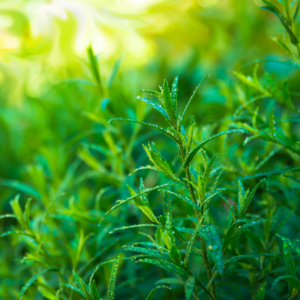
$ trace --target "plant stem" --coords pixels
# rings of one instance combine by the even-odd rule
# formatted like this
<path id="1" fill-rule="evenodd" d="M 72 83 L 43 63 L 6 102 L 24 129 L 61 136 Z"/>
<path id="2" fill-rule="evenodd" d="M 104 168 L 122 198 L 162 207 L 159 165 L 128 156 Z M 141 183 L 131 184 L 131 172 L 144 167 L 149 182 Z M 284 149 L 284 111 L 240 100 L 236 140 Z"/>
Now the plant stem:
<path id="1" fill-rule="evenodd" d="M 207 274 L 209 280 L 210 282 L 212 278 L 212 274 L 211 267 L 209 261 L 208 255 L 206 249 L 206 244 L 203 238 L 204 237 L 200 237 L 201 244 L 203 256 L 202 255 L 203 259 Z M 189 191 L 192 199 L 195 204 L 197 204 L 197 201 L 195 195 L 194 190 L 191 184 L 189 184 Z M 215 287 L 214 283 L 212 283 L 210 288 L 213 296 L 216 300 L 216 294 Z M 185 170 L 188 180 L 190 181 L 192 180 L 190 172 L 188 168 L 185 169 Z M 197 221 L 200 222 L 201 217 L 198 210 L 196 209 L 195 208 L 196 218 L 197 216 Z M 201 225 L 203 225 L 204 220 L 203 220 Z"/>
<path id="2" fill-rule="evenodd" d="M 203 255 L 202 255 L 207 274 L 209 281 L 211 281 L 212 275 L 212 273 L 206 249 L 206 244 L 203 238 L 201 237 L 200 236 L 202 251 Z M 192 185 L 189 182 L 188 186 L 189 192 L 193 202 L 198 205 L 196 198 L 194 190 Z M 185 160 L 184 150 L 183 149 L 183 145 L 178 143 L 179 148 L 181 156 L 183 161 Z M 189 181 L 192 181 L 190 170 L 186 166 L 185 171 L 186 176 Z M 216 300 L 216 295 L 215 286 L 213 282 L 210 287 L 213 296 Z M 196 208 L 194 209 L 197 219 L 197 221 L 200 222 L 202 216 L 201 216 L 199 212 Z M 201 226 L 202 224 L 203 226 L 203 220 L 202 222 Z"/>

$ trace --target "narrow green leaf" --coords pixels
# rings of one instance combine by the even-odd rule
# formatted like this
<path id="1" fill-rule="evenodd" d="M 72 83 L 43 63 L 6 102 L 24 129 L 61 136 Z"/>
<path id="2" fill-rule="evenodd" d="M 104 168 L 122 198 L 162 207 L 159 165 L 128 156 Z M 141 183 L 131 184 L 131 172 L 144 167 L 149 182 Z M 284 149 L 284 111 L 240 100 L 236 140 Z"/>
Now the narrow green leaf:
<path id="1" fill-rule="evenodd" d="M 194 188 L 194 189 L 197 193 L 199 195 L 203 195 L 203 194 L 198 186 L 192 181 L 186 178 L 184 178 L 184 182 L 185 181 L 190 184 L 190 186 Z"/>
<path id="2" fill-rule="evenodd" d="M 154 188 L 149 189 L 145 189 L 144 192 L 137 194 L 134 196 L 128 198 L 124 200 L 117 200 L 120 202 L 114 206 L 108 211 L 107 211 L 101 219 L 99 225 L 100 225 L 102 221 L 106 218 L 106 216 L 110 214 L 111 212 L 120 207 L 124 204 L 131 201 L 132 200 L 150 192 L 153 191 L 166 188 L 166 187 L 170 186 L 169 182 L 168 184 L 164 184 L 156 187 Z"/>
<path id="3" fill-rule="evenodd" d="M 204 172 L 206 170 L 209 159 L 209 158 L 205 150 L 203 149 L 201 149 L 201 154 L 204 168 Z"/>
<path id="4" fill-rule="evenodd" d="M 290 91 L 289 89 L 289 85 L 287 80 L 285 80 L 282 87 L 282 95 L 284 102 L 284 103 L 288 108 L 295 109 L 295 108 L 292 102 L 291 97 Z M 299 112 L 298 110 L 297 112 Z"/>
<path id="5" fill-rule="evenodd" d="M 185 298 L 186 300 L 190 300 L 194 290 L 195 284 L 195 278 L 194 276 L 190 276 L 187 280 L 185 284 Z"/>
<path id="6" fill-rule="evenodd" d="M 43 295 L 44 298 L 45 296 L 45 299 L 52 300 L 59 300 L 59 298 L 53 293 L 48 290 L 45 289 L 41 287 L 38 287 L 38 291 Z"/>
<path id="7" fill-rule="evenodd" d="M 236 122 L 235 124 L 235 128 L 236 127 L 244 129 L 250 133 L 251 133 L 256 136 L 257 135 L 261 134 L 260 133 L 259 131 L 249 125 L 245 123 L 240 122 Z"/>
<path id="8" fill-rule="evenodd" d="M 255 135 L 254 135 L 250 137 L 248 137 L 244 140 L 243 145 L 244 146 L 246 146 L 249 142 L 254 140 L 257 139 L 261 138 L 261 134 L 257 134 Z"/>
<path id="9" fill-rule="evenodd" d="M 202 222 L 205 216 L 205 213 L 204 215 L 198 222 L 189 240 L 187 245 L 186 250 L 184 261 L 184 265 L 187 267 L 188 266 L 190 253 L 194 243 L 194 241 L 198 232 Z"/>
<path id="10" fill-rule="evenodd" d="M 190 104 L 194 98 L 197 92 L 200 87 L 211 74 L 207 74 L 202 80 L 196 88 L 193 93 L 185 107 L 183 111 L 183 113 L 180 120 L 180 126 L 182 123 L 183 119 Z"/>
<path id="11" fill-rule="evenodd" d="M 237 72 L 233 72 L 236 77 L 245 84 L 264 94 L 266 93 L 265 91 L 259 82 L 250 76 L 245 76 L 244 74 Z"/>
<path id="12" fill-rule="evenodd" d="M 153 101 L 151 101 L 145 98 L 143 98 L 139 96 L 137 96 L 137 100 L 138 99 L 148 104 L 149 104 L 155 109 L 159 112 L 165 117 L 167 121 L 170 121 L 169 117 L 166 111 L 162 106 L 158 104 Z"/>
<path id="13" fill-rule="evenodd" d="M 280 89 L 277 84 L 276 82 L 269 73 L 265 73 L 265 78 L 267 82 L 267 88 L 273 98 L 280 102 L 282 102 L 282 95 Z"/>
<path id="14" fill-rule="evenodd" d="M 275 137 L 275 124 L 274 115 L 274 111 L 275 107 L 274 106 L 269 116 L 269 127 L 272 137 Z"/>
<path id="15" fill-rule="evenodd" d="M 115 298 L 115 292 L 116 280 L 118 268 L 118 266 L 120 258 L 120 254 L 119 254 L 112 268 L 111 276 L 110 279 L 108 293 L 108 300 L 114 300 Z"/>
<path id="16" fill-rule="evenodd" d="M 165 217 L 165 226 L 166 230 L 168 233 L 171 232 L 172 228 L 172 199 L 169 192 L 167 194 L 165 190 L 163 201 L 163 209 Z"/>
<path id="17" fill-rule="evenodd" d="M 297 45 L 299 42 L 297 38 L 293 32 L 290 26 L 285 18 L 279 10 L 273 5 L 268 1 L 268 6 L 260 7 L 261 8 L 271 12 L 277 16 L 286 30 L 289 35 L 290 39 L 292 44 Z"/>
<path id="18" fill-rule="evenodd" d="M 297 272 L 296 273 L 296 268 L 292 254 L 289 246 L 287 242 L 284 242 L 283 245 L 283 258 L 284 256 L 285 269 L 287 274 L 290 275 L 296 276 Z"/>
<path id="19" fill-rule="evenodd" d="M 187 157 L 184 163 L 184 167 L 188 167 L 199 150 L 202 149 L 205 144 L 214 139 L 225 134 L 235 133 L 239 132 L 240 133 L 244 133 L 244 131 L 240 130 L 227 130 L 229 131 L 224 131 L 217 134 L 203 141 L 190 152 Z"/>
<path id="20" fill-rule="evenodd" d="M 264 282 L 264 283 L 260 285 L 259 289 L 255 296 L 255 299 L 253 300 L 264 300 L 265 296 L 265 290 L 267 283 L 268 282 Z"/>
<path id="21" fill-rule="evenodd" d="M 176 113 L 174 104 L 172 100 L 170 91 L 167 80 L 165 78 L 163 85 L 163 95 L 164 107 L 169 117 L 170 121 L 174 128 L 176 127 L 177 121 Z"/>
<path id="22" fill-rule="evenodd" d="M 242 205 L 240 210 L 239 217 L 243 217 L 244 216 L 251 201 L 256 191 L 257 190 L 261 183 L 265 181 L 265 179 L 262 179 L 253 189 Z"/>
<path id="23" fill-rule="evenodd" d="M 27 227 L 27 225 L 24 219 L 24 216 L 21 208 L 19 202 L 19 195 L 17 195 L 10 203 L 12 209 L 14 213 L 14 214 L 18 220 L 18 221 L 23 229 L 26 229 Z"/>
<path id="24" fill-rule="evenodd" d="M 144 232 L 138 232 L 138 234 L 142 235 L 148 238 L 152 243 L 156 244 L 156 241 L 155 240 L 151 235 Z"/>
<path id="25" fill-rule="evenodd" d="M 78 157 L 83 161 L 90 167 L 98 172 L 106 174 L 106 170 L 104 166 L 92 155 L 90 153 L 88 150 L 88 149 L 83 148 L 79 148 L 78 151 Z"/>
<path id="26" fill-rule="evenodd" d="M 175 242 L 171 245 L 170 254 L 170 258 L 176 263 L 180 264 L 181 262 L 181 256 L 179 251 L 175 243 Z"/>
<path id="27" fill-rule="evenodd" d="M 155 257 L 158 259 L 170 260 L 167 252 L 163 252 L 152 249 L 139 247 L 133 246 L 128 246 L 124 245 L 123 247 L 125 251 L 131 251 L 140 253 Z"/>
<path id="28" fill-rule="evenodd" d="M 263 256 L 266 257 L 279 257 L 277 256 L 272 254 L 266 253 L 256 253 L 252 254 L 247 254 L 243 255 L 235 256 L 229 259 L 223 263 L 223 266 L 225 266 L 233 262 L 237 262 L 243 259 L 251 258 L 253 259 L 258 258 Z"/>
<path id="29" fill-rule="evenodd" d="M 279 281 L 283 280 L 287 281 L 289 286 L 293 286 L 298 290 L 300 290 L 300 280 L 295 276 L 289 275 L 286 275 L 279 277 L 273 282 L 272 287 L 273 289 L 274 287 Z"/>
<path id="30" fill-rule="evenodd" d="M 278 234 L 275 235 L 282 239 L 285 243 L 289 245 L 289 247 L 295 250 L 300 257 L 300 248 L 299 248 L 289 240 L 289 239 Z"/>
<path id="31" fill-rule="evenodd" d="M 157 248 L 157 249 L 167 253 L 169 252 L 169 250 L 163 246 L 160 246 L 158 243 L 154 242 L 137 242 L 132 244 L 133 246 L 137 246 L 152 247 Z"/>
<path id="32" fill-rule="evenodd" d="M 94 53 L 93 49 L 91 45 L 89 45 L 89 47 L 87 49 L 88 56 L 92 73 L 94 78 L 96 81 L 102 93 L 102 84 L 101 80 L 99 64 L 98 63 L 97 58 Z"/>
<path id="33" fill-rule="evenodd" d="M 233 220 L 235 223 L 236 219 L 236 215 L 234 209 L 229 203 L 227 199 L 220 193 L 219 194 L 219 195 L 225 202 L 230 210 L 233 217 Z"/>
<path id="34" fill-rule="evenodd" d="M 284 42 L 278 38 L 276 37 L 271 38 L 285 51 L 289 54 L 292 55 L 292 52 L 285 42 Z"/>
<path id="35" fill-rule="evenodd" d="M 238 225 L 238 224 L 243 223 L 247 222 L 246 221 L 245 219 L 241 219 L 231 224 L 231 225 L 227 231 L 224 239 L 223 248 L 223 252 L 224 254 L 226 250 L 228 246 L 229 246 Z"/>
<path id="36" fill-rule="evenodd" d="M 89 148 L 98 152 L 107 156 L 113 156 L 113 154 L 107 149 L 102 147 L 102 146 L 90 143 L 83 142 L 83 144 L 82 142 L 83 147 Z"/>
<path id="37" fill-rule="evenodd" d="M 89 286 L 91 287 L 95 274 L 99 269 L 102 266 L 107 264 L 117 262 L 115 261 L 128 260 L 132 260 L 136 259 L 140 257 L 142 257 L 145 255 L 137 255 L 130 257 L 118 258 L 102 262 L 96 266 L 93 270 L 91 275 L 89 279 Z"/>
<path id="38" fill-rule="evenodd" d="M 41 199 L 41 195 L 40 195 L 39 191 L 32 187 L 28 185 L 18 181 L 12 180 L 0 180 L 0 185 L 9 187 L 13 188 L 22 192 L 38 199 Z"/>
<path id="39" fill-rule="evenodd" d="M 213 167 L 213 165 L 218 155 L 215 155 L 210 161 L 207 166 L 204 174 L 203 180 L 204 186 L 206 186 L 210 177 Z"/>
<path id="40" fill-rule="evenodd" d="M 195 123 L 194 123 L 190 125 L 187 130 L 185 134 L 185 137 L 187 146 L 186 151 L 189 152 L 190 152 L 190 150 L 192 146 L 193 141 L 193 137 L 194 131 Z"/>
<path id="41" fill-rule="evenodd" d="M 173 195 L 180 199 L 189 204 L 195 208 L 199 211 L 201 212 L 201 211 L 200 207 L 193 202 L 188 198 L 184 196 L 168 190 L 165 190 L 165 192 Z"/>
<path id="42" fill-rule="evenodd" d="M 171 194 L 169 193 L 164 193 L 164 204 L 165 224 L 166 233 L 168 238 L 168 241 L 167 246 L 169 243 L 170 247 L 170 254 L 169 252 L 170 257 L 175 263 L 180 264 L 181 262 L 181 256 L 176 246 L 175 239 L 173 234 L 172 215 L 172 201 Z"/>
<path id="43" fill-rule="evenodd" d="M 89 291 L 86 285 L 83 281 L 84 280 L 80 280 L 80 284 L 81 284 L 80 286 L 85 295 L 86 300 L 93 300 L 93 299 L 89 293 Z"/>
<path id="44" fill-rule="evenodd" d="M 166 286 L 158 286 L 156 287 L 150 291 L 151 292 L 147 295 L 146 300 L 152 300 L 157 290 L 161 288 L 171 289 L 170 287 Z"/>
<path id="45" fill-rule="evenodd" d="M 73 270 L 73 275 L 75 279 L 77 285 L 79 289 L 80 289 L 85 293 L 82 287 L 83 286 L 85 286 L 86 290 L 90 289 L 88 287 L 83 281 L 77 273 Z"/>
<path id="46" fill-rule="evenodd" d="M 161 246 L 164 246 L 164 241 L 163 237 L 164 235 L 162 230 L 159 226 L 156 231 L 156 234 L 155 235 L 157 244 Z"/>
<path id="47" fill-rule="evenodd" d="M 85 295 L 83 291 L 72 285 L 68 284 L 66 284 L 62 283 L 61 285 L 66 287 L 70 288 L 70 289 L 75 291 L 82 295 L 84 298 L 85 296 Z"/>
<path id="48" fill-rule="evenodd" d="M 116 62 L 114 66 L 109 79 L 107 85 L 108 88 L 112 88 L 111 87 L 115 79 L 121 65 L 123 58 L 124 57 L 120 57 Z"/>
<path id="49" fill-rule="evenodd" d="M 143 194 L 141 197 L 142 201 L 148 206 L 150 206 L 149 203 L 148 199 L 146 194 Z M 139 186 L 140 190 L 140 193 L 143 193 L 145 191 L 144 182 L 143 184 L 143 180 L 144 179 L 140 178 L 140 188 Z"/>
<path id="50" fill-rule="evenodd" d="M 287 22 L 290 26 L 292 21 L 291 19 L 291 15 L 290 2 L 289 0 L 288 0 L 283 0 L 283 3 L 286 16 Z"/>
<path id="51" fill-rule="evenodd" d="M 137 89 L 137 91 L 144 92 L 156 97 L 158 99 L 163 103 L 162 94 L 159 92 L 154 90 L 148 89 Z"/>
<path id="52" fill-rule="evenodd" d="M 143 194 L 139 197 L 136 197 L 132 200 L 135 202 L 130 202 L 134 205 L 140 209 L 149 219 L 151 221 L 155 223 L 160 224 L 151 208 L 143 201 L 142 196 L 146 195 L 142 193 L 139 194 Z M 128 187 L 130 191 L 132 196 L 133 196 L 137 195 L 135 191 L 133 190 L 128 186 Z"/>
<path id="53" fill-rule="evenodd" d="M 196 172 L 195 168 L 191 167 L 189 167 L 191 173 L 194 178 L 195 181 L 199 180 L 198 179 L 198 175 L 199 175 L 197 171 Z"/>
<path id="54" fill-rule="evenodd" d="M 93 299 L 94 300 L 100 300 L 100 296 L 97 289 L 95 282 L 95 281 L 94 279 L 90 288 L 90 292 L 91 296 Z"/>
<path id="55" fill-rule="evenodd" d="M 297 16 L 299 12 L 300 1 L 298 0 L 297 3 L 296 7 L 293 14 L 293 19 L 295 23 Z"/>
<path id="56" fill-rule="evenodd" d="M 265 158 L 260 161 L 260 163 L 253 169 L 256 171 L 260 168 L 271 158 L 279 151 L 283 149 L 284 149 L 284 147 L 280 147 L 280 148 L 275 149 L 271 151 L 270 152 Z"/>
<path id="57" fill-rule="evenodd" d="M 6 236 L 14 234 L 19 235 L 30 236 L 28 237 L 34 238 L 34 236 L 33 235 L 23 231 L 8 231 L 10 232 L 6 232 L 0 235 L 0 238 Z"/>
<path id="58" fill-rule="evenodd" d="M 201 169 L 199 169 L 197 181 L 198 181 L 198 188 L 194 189 L 199 192 L 201 204 L 203 205 L 204 200 L 206 192 L 206 185 L 204 183 L 204 177 L 202 173 Z"/>
<path id="59" fill-rule="evenodd" d="M 271 220 L 265 219 L 260 219 L 262 220 L 253 221 L 245 224 L 241 226 L 240 225 L 236 233 L 238 233 L 248 229 L 249 227 L 259 224 L 269 221 Z"/>
<path id="60" fill-rule="evenodd" d="M 31 203 L 32 199 L 31 198 L 27 200 L 25 207 L 24 215 L 24 219 L 27 224 L 28 228 L 29 227 L 30 217 L 30 213 Z"/>
<path id="61" fill-rule="evenodd" d="M 203 238 L 205 241 L 207 248 L 208 251 L 211 255 L 211 257 L 221 275 L 223 272 L 223 262 L 222 247 L 220 239 L 215 227 L 212 225 L 206 225 L 208 226 L 203 226 L 199 228 L 199 233 Z"/>
<path id="62" fill-rule="evenodd" d="M 291 250 L 287 242 L 284 242 L 283 245 L 283 254 L 285 266 L 285 268 L 287 275 L 290 275 L 296 277 L 297 273 L 295 263 L 292 255 Z M 298 290 L 300 287 L 299 283 L 296 284 L 290 280 L 286 280 L 288 281 L 288 284 L 290 295 L 292 295 L 294 291 L 294 289 Z"/>
<path id="63" fill-rule="evenodd" d="M 209 193 L 206 197 L 204 201 L 201 205 L 201 209 L 205 208 L 204 209 L 204 210 L 208 209 L 208 207 L 213 197 L 217 196 L 217 194 L 218 196 L 220 192 L 218 191 L 212 194 Z"/>
<path id="64" fill-rule="evenodd" d="M 164 159 L 153 142 L 152 141 L 151 145 L 149 144 L 147 148 L 144 144 L 143 146 L 150 160 L 155 166 L 156 168 L 167 176 L 171 179 L 175 181 L 179 181 L 179 180 L 174 174 L 166 160 Z"/>
<path id="65" fill-rule="evenodd" d="M 255 130 L 257 130 L 257 124 L 256 126 L 257 120 L 257 118 L 259 107 L 257 107 L 253 115 L 252 120 L 252 125 Z"/>
<path id="66" fill-rule="evenodd" d="M 186 278 L 189 276 L 188 272 L 182 267 L 179 266 L 173 263 L 168 261 L 164 261 L 155 259 L 144 259 L 142 258 L 135 262 L 139 263 L 139 262 L 152 264 L 157 266 L 174 274 L 176 274 Z"/>
<path id="67" fill-rule="evenodd" d="M 19 299 L 21 300 L 23 296 L 26 291 L 36 280 L 47 272 L 53 271 L 57 271 L 57 268 L 50 268 L 46 269 L 30 278 L 23 287 L 20 294 Z"/>
<path id="68" fill-rule="evenodd" d="M 177 108 L 177 102 L 178 94 L 177 96 L 178 90 L 178 76 L 176 76 L 174 80 L 172 85 L 171 96 L 174 109 L 174 110 L 176 114 Z"/>
<path id="69" fill-rule="evenodd" d="M 4 215 L 0 215 L 0 219 L 9 218 L 16 218 L 18 217 L 12 214 L 6 214 Z"/>
<path id="70" fill-rule="evenodd" d="M 113 121 L 122 121 L 131 122 L 148 126 L 159 131 L 167 136 L 177 142 L 178 140 L 174 134 L 174 133 L 169 132 L 165 129 L 155 124 L 152 124 L 144 122 L 129 119 L 115 118 L 114 118 L 109 120 L 109 123 Z"/>
<path id="71" fill-rule="evenodd" d="M 149 166 L 143 166 L 135 169 L 128 175 L 131 175 L 138 171 L 143 170 L 147 170 L 145 169 L 150 170 L 159 171 L 156 167 L 148 165 Z"/>
<path id="72" fill-rule="evenodd" d="M 241 181 L 239 181 L 238 184 L 239 184 L 238 187 L 239 187 L 238 198 L 237 210 L 238 214 L 240 214 L 242 207 L 243 204 L 245 199 L 245 193 L 243 185 Z"/>
<path id="73" fill-rule="evenodd" d="M 76 274 L 74 270 L 72 271 L 74 272 L 72 272 L 76 282 L 78 288 L 82 291 L 81 284 L 81 280 L 80 276 Z"/>
<path id="74" fill-rule="evenodd" d="M 156 282 L 155 284 L 174 284 L 183 285 L 183 282 L 176 278 L 166 278 L 162 279 Z"/>
<path id="75" fill-rule="evenodd" d="M 116 231 L 130 229 L 136 228 L 147 227 L 158 227 L 158 225 L 154 224 L 139 224 L 135 225 L 125 226 L 117 228 L 116 228 L 109 232 L 111 234 L 115 232 Z"/>

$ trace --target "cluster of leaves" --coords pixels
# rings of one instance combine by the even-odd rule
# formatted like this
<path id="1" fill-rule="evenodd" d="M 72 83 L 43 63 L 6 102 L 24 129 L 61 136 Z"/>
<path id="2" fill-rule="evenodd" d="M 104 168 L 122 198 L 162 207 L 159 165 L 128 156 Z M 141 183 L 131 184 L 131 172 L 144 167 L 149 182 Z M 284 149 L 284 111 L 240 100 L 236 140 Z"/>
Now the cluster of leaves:
<path id="1" fill-rule="evenodd" d="M 290 145 L 278 140 L 272 141 L 267 133 L 263 134 L 259 130 L 239 121 L 239 113 L 235 115 L 234 123 L 229 127 L 239 127 L 239 129 L 229 129 L 204 140 L 193 148 L 195 123 L 194 118 L 188 127 L 184 128 L 182 122 L 188 108 L 203 80 L 199 85 L 185 107 L 181 116 L 177 112 L 177 100 L 178 78 L 175 79 L 170 90 L 166 79 L 159 92 L 151 90 L 141 90 L 152 95 L 160 101 L 161 105 L 143 98 L 139 98 L 150 104 L 169 122 L 169 128 L 164 128 L 148 123 L 142 123 L 156 129 L 175 142 L 177 146 L 178 154 L 182 161 L 176 173 L 171 167 L 153 143 L 143 147 L 154 166 L 145 166 L 138 168 L 134 172 L 147 169 L 158 171 L 165 175 L 170 181 L 165 184 L 146 190 L 141 179 L 140 191 L 137 193 L 129 187 L 131 197 L 121 200 L 104 215 L 102 220 L 116 209 L 127 203 L 132 204 L 140 209 L 152 223 L 131 225 L 115 229 L 115 231 L 146 227 L 156 227 L 153 236 L 146 234 L 150 241 L 146 242 L 138 242 L 125 247 L 125 251 L 133 251 L 143 255 L 136 261 L 150 264 L 166 270 L 176 276 L 157 281 L 157 285 L 163 283 L 185 285 L 185 299 L 199 299 L 205 295 L 210 299 L 216 299 L 225 293 L 221 286 L 232 284 L 239 285 L 249 290 L 254 299 L 264 299 L 267 283 L 273 279 L 272 286 L 276 285 L 281 279 L 288 282 L 290 300 L 299 294 L 299 280 L 296 275 L 296 269 L 290 246 L 284 241 L 282 255 L 275 235 L 282 229 L 287 220 L 295 211 L 294 205 L 289 215 L 278 225 L 278 219 L 274 217 L 276 209 L 267 206 L 265 210 L 257 214 L 248 213 L 249 207 L 257 191 L 265 181 L 271 195 L 270 181 L 265 179 L 279 172 L 257 173 L 242 180 L 259 177 L 263 177 L 252 190 L 245 190 L 242 181 L 238 181 L 238 191 L 226 188 L 216 188 L 222 173 L 221 167 L 214 168 L 217 154 L 210 159 L 207 153 L 203 148 L 211 141 L 221 136 L 234 133 L 251 134 L 256 130 L 255 138 L 261 138 L 269 142 L 280 143 L 282 149 L 298 153 Z M 216 228 L 217 216 L 210 212 L 210 204 L 214 197 L 220 197 L 228 207 L 227 225 L 223 228 Z M 173 221 L 173 215 L 172 204 L 175 199 L 181 200 L 193 207 L 194 216 L 179 216 L 179 223 Z M 163 214 L 157 217 L 149 204 L 146 194 L 158 189 L 163 192 Z M 202 166 L 193 167 L 192 162 L 199 151 L 202 157 Z M 191 255 L 201 256 L 201 263 L 191 264 Z M 273 129 L 267 129 L 275 135 L 273 109 L 268 123 L 273 124 Z M 284 176 L 297 168 L 281 171 L 279 175 Z M 119 118 L 112 121 L 118 121 L 139 122 L 133 120 Z M 257 108 L 251 121 L 256 125 Z M 286 272 L 286 275 L 275 278 L 278 272 Z M 284 268 L 280 267 L 280 260 L 283 255 L 284 261 Z M 246 139 L 245 145 L 254 138 L 251 136 Z M 254 229 L 263 226 L 263 233 Z M 245 78 L 242 74 L 236 73 L 241 79 Z M 184 227 L 185 222 L 194 227 Z M 230 200 L 236 200 L 236 204 L 230 204 Z M 259 97 L 255 97 L 248 102 L 253 102 Z M 263 162 L 271 158 L 270 154 Z M 237 262 L 242 268 L 236 267 Z M 270 94 L 267 98 L 273 98 Z M 239 108 L 238 113 L 243 109 Z"/>
<path id="2" fill-rule="evenodd" d="M 298 199 L 300 189 L 298 176 L 300 151 L 296 127 L 300 111 L 296 104 L 299 94 L 291 89 L 287 80 L 276 80 L 270 72 L 258 72 L 263 63 L 255 61 L 253 75 L 246 75 L 240 71 L 234 73 L 239 80 L 231 94 L 236 100 L 234 113 L 215 123 L 202 128 L 196 125 L 195 117 L 188 117 L 198 90 L 209 76 L 202 80 L 182 110 L 178 95 L 178 76 L 170 88 L 166 79 L 159 91 L 140 89 L 135 111 L 129 110 L 130 119 L 114 118 L 106 125 L 106 117 L 114 117 L 120 112 L 118 108 L 107 111 L 106 106 L 109 102 L 114 72 L 107 85 L 103 84 L 93 49 L 88 47 L 88 56 L 97 95 L 105 97 L 97 111 L 85 111 L 84 116 L 102 126 L 94 129 L 92 133 L 100 132 L 103 142 L 100 147 L 96 141 L 82 140 L 84 135 L 89 136 L 91 131 L 70 140 L 65 149 L 53 153 L 45 151 L 47 158 L 62 154 L 58 161 L 45 159 L 40 165 L 29 168 L 32 186 L 11 180 L 3 180 L 1 184 L 18 189 L 33 199 L 17 196 L 10 202 L 12 213 L 1 216 L 1 222 L 16 219 L 8 224 L 14 228 L 4 232 L 0 237 L 21 255 L 24 269 L 30 268 L 34 275 L 25 283 L 19 295 L 10 292 L 6 285 L 0 288 L 5 298 L 39 299 L 40 295 L 47 299 L 81 299 L 93 300 L 118 298 L 135 299 L 206 299 L 296 299 L 300 294 L 300 281 L 297 276 L 300 247 L 294 237 L 299 232 L 296 221 L 300 214 Z M 294 59 L 275 62 L 298 69 L 299 45 L 296 32 L 296 22 L 300 1 L 264 1 L 264 8 L 278 16 L 289 38 L 288 42 L 277 38 L 276 42 Z M 145 117 L 145 103 L 155 109 L 162 117 L 165 127 L 142 121 Z M 135 147 L 150 136 L 156 141 L 143 146 L 145 151 L 134 163 Z M 140 128 L 149 128 L 163 134 L 163 140 L 151 131 L 138 138 Z M 76 157 L 72 156 L 67 148 L 75 144 L 78 148 Z M 66 174 L 61 174 L 60 162 L 64 164 L 71 162 Z M 122 199 L 107 210 L 107 203 L 115 198 Z M 135 164 L 147 160 L 152 164 L 135 168 Z M 132 127 L 120 127 L 118 122 L 132 122 Z M 85 172 L 77 173 L 77 168 L 85 168 Z M 142 94 L 148 94 L 151 99 L 144 98 Z M 104 271 L 99 275 L 100 266 Z M 107 200 L 103 208 L 103 199 Z"/>

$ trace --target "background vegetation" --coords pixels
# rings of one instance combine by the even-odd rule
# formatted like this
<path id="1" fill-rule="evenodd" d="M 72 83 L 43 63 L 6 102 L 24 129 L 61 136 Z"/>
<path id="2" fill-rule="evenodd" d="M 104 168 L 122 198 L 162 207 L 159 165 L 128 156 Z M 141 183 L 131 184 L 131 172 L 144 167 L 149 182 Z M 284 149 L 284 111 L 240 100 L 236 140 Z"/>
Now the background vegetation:
<path id="1" fill-rule="evenodd" d="M 124 118 L 152 123 L 167 128 L 169 123 L 146 103 L 135 98 L 147 96 L 140 89 L 158 90 L 166 78 L 171 86 L 174 76 L 179 76 L 177 109 L 180 115 L 196 87 L 207 74 L 212 74 L 200 87 L 188 109 L 183 124 L 185 130 L 195 120 L 192 148 L 213 135 L 226 130 L 240 130 L 244 132 L 222 136 L 210 142 L 193 159 L 193 168 L 205 168 L 206 162 L 218 154 L 212 175 L 222 169 L 216 196 L 211 200 L 203 226 L 213 226 L 220 238 L 209 242 L 223 247 L 222 261 L 214 259 L 215 254 L 208 253 L 211 267 L 233 259 L 224 276 L 214 275 L 218 299 L 261 299 L 257 292 L 266 288 L 265 299 L 297 299 L 300 286 L 297 274 L 300 250 L 295 242 L 299 234 L 299 182 L 298 178 L 299 158 L 299 84 L 298 1 L 187 0 L 183 1 L 159 0 L 19 1 L 0 1 L 0 92 L 1 102 L 0 125 L 0 178 L 1 242 L 0 299 L 98 299 L 96 294 L 90 296 L 78 275 L 87 283 L 95 267 L 95 285 L 90 289 L 109 299 L 144 299 L 161 279 L 172 278 L 157 284 L 173 288 L 158 290 L 153 299 L 184 299 L 190 283 L 186 284 L 163 268 L 143 263 L 134 264 L 128 257 L 133 254 L 123 250 L 123 246 L 146 241 L 155 244 L 158 240 L 154 227 L 137 228 L 109 233 L 114 229 L 130 225 L 151 223 L 137 205 L 126 204 L 108 215 L 99 226 L 102 216 L 120 199 L 132 196 L 127 186 L 138 192 L 141 178 L 148 189 L 168 183 L 168 177 L 151 170 L 144 170 L 128 175 L 136 168 L 150 164 L 143 146 L 153 141 L 178 178 L 183 181 L 185 176 L 175 144 L 152 128 L 135 123 L 107 122 L 113 118 Z M 188 203 L 172 199 L 173 226 L 186 229 L 182 234 L 188 242 L 196 225 L 194 211 Z M 168 213 L 163 194 L 154 190 L 148 196 L 151 208 L 157 217 Z M 263 178 L 246 213 L 241 217 L 236 206 L 244 201 L 241 183 L 251 191 Z M 191 254 L 190 269 L 206 287 L 208 280 L 205 269 L 198 270 L 203 258 Z M 235 235 L 226 248 L 226 237 L 233 223 L 244 228 L 233 227 Z M 188 190 L 177 186 L 172 190 L 189 197 Z M 194 244 L 201 253 L 202 247 L 200 237 Z M 199 287 L 199 299 L 209 298 Z M 119 255 L 119 266 L 115 261 L 99 266 L 103 262 L 114 260 Z M 243 255 L 251 255 L 238 261 L 234 262 L 234 258 Z M 82 295 L 66 285 L 77 286 Z M 113 275 L 117 268 L 116 290 Z M 182 252 L 182 261 L 187 253 Z"/>

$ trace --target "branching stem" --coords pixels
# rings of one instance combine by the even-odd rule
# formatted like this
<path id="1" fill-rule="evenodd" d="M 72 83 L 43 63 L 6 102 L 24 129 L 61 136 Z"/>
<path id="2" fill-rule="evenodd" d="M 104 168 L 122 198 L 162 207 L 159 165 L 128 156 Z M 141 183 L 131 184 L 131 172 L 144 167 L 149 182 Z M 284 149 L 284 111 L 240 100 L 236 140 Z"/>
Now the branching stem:
<path id="1" fill-rule="evenodd" d="M 212 274 L 211 266 L 210 265 L 208 255 L 206 249 L 206 244 L 203 238 L 201 236 L 200 238 L 203 255 L 202 256 L 206 270 L 209 281 L 211 281 L 213 275 Z M 195 192 L 193 187 L 189 182 L 188 187 L 189 191 L 192 201 L 196 204 L 197 204 L 197 200 L 195 194 Z M 185 161 L 184 149 L 182 144 L 178 143 L 179 149 L 183 162 Z M 191 173 L 190 172 L 189 167 L 185 167 L 185 172 L 186 176 L 189 181 L 192 181 Z M 210 287 L 212 295 L 216 300 L 216 295 L 215 286 L 213 282 Z M 197 222 L 200 222 L 202 216 L 199 211 L 195 208 L 194 210 L 197 218 Z M 201 225 L 203 225 L 204 220 L 203 220 Z"/>

